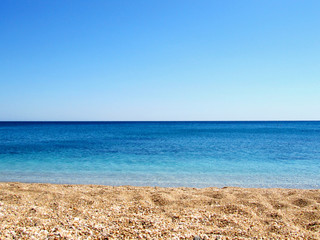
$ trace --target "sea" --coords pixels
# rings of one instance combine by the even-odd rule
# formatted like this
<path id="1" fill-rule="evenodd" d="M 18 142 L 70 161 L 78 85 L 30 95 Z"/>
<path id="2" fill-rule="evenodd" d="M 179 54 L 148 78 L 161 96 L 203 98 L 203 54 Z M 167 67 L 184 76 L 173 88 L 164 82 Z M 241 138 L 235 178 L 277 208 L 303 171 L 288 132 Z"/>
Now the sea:
<path id="1" fill-rule="evenodd" d="M 0 182 L 25 182 L 71 184 L 96 184 L 117 186 L 122 185 L 174 187 L 223 187 L 232 186 L 239 187 L 320 189 L 320 121 L 236 121 L 190 122 L 0 122 Z"/>

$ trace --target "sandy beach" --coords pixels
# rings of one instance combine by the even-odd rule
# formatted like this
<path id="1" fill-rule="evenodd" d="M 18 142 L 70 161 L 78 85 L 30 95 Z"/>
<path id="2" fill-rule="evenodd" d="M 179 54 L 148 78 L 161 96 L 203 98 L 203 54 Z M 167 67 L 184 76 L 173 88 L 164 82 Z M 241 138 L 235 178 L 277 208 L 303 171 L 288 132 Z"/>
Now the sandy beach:
<path id="1" fill-rule="evenodd" d="M 320 190 L 282 189 L 253 189 L 228 187 L 222 188 L 166 188 L 150 187 L 77 185 L 34 184 L 20 183 L 0 183 L 0 239 L 192 239 L 196 238 L 203 239 L 320 239 Z"/>

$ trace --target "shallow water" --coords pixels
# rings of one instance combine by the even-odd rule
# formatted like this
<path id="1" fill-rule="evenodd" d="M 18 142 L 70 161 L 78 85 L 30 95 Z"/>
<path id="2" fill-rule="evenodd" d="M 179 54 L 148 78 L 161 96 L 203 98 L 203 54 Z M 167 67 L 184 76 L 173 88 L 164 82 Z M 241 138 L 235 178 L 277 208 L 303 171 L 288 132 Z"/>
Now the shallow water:
<path id="1" fill-rule="evenodd" d="M 258 187 L 313 188 L 320 188 L 320 122 L 0 122 L 0 181 L 42 182 L 57 183 L 95 184 L 116 185 L 186 186 L 190 187 L 225 186 Z"/>

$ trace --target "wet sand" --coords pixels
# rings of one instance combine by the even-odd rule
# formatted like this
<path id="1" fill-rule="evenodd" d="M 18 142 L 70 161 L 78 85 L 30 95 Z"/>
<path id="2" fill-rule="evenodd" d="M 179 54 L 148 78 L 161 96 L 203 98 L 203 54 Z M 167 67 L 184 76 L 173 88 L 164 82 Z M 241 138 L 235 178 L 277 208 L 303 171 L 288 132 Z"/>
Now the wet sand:
<path id="1" fill-rule="evenodd" d="M 314 239 L 320 239 L 320 190 L 282 189 L 256 189 L 228 187 L 224 188 L 206 188 L 202 189 L 190 188 L 167 188 L 120 186 L 120 187 L 89 185 L 67 185 L 12 183 L 0 183 L 0 239 L 193 239 L 196 235 L 202 239 Z"/>

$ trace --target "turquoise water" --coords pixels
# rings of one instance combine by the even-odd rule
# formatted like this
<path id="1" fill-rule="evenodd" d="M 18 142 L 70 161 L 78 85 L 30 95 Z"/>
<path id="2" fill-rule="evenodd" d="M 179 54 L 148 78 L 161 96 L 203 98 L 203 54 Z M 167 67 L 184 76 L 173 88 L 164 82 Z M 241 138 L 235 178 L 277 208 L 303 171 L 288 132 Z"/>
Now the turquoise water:
<path id="1" fill-rule="evenodd" d="M 273 187 L 298 188 L 320 188 L 320 122 L 0 122 L 0 181 L 40 182 L 78 184 L 90 184 L 152 186 L 170 186 L 206 187 L 210 186 Z"/>

